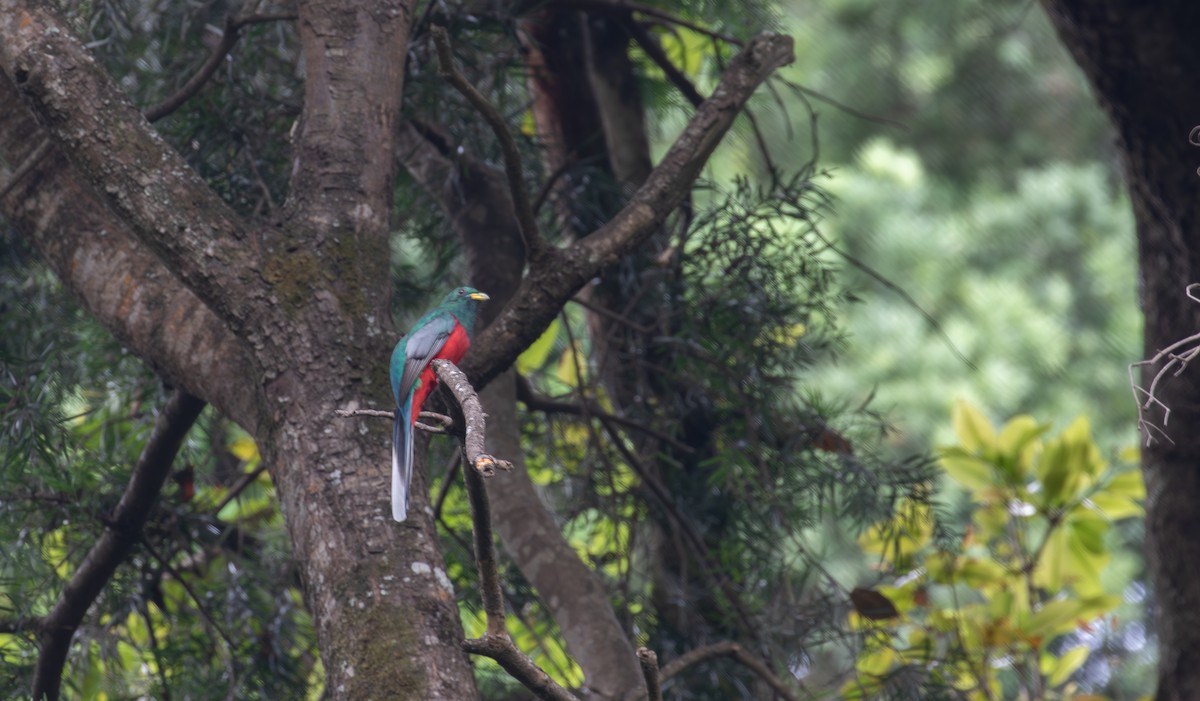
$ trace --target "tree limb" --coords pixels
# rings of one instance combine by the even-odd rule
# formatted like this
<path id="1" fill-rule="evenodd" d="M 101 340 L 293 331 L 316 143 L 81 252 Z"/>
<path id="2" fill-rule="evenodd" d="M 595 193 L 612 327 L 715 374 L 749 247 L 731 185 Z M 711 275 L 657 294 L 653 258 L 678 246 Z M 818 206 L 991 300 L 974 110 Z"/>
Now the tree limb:
<path id="1" fill-rule="evenodd" d="M 0 0 L 0 65 L 57 144 L 143 242 L 158 254 L 196 294 L 236 330 L 246 328 L 254 313 L 269 310 L 265 295 L 252 295 L 245 280 L 252 260 L 244 224 L 186 163 L 181 156 L 161 139 L 54 10 L 35 0 Z M 245 294 L 229 294 L 229 290 L 243 290 Z"/>
<path id="2" fill-rule="evenodd" d="M 245 391 L 245 372 L 254 365 L 247 357 L 241 342 L 205 304 L 167 269 L 162 262 L 136 240 L 126 227 L 72 168 L 27 108 L 22 105 L 15 85 L 4 75 L 0 75 L 0 102 L 10 106 L 0 112 L 0 152 L 5 160 L 30 166 L 22 179 L 9 174 L 10 192 L 0 199 L 0 209 L 6 221 L 37 249 L 44 260 L 87 310 L 121 342 L 172 384 L 206 400 L 253 434 L 260 419 L 253 393 Z M 48 144 L 48 150 L 37 159 L 35 144 Z"/>
<path id="3" fill-rule="evenodd" d="M 33 698 L 57 699 L 59 692 L 62 672 L 73 636 L 89 608 L 138 540 L 153 505 L 170 473 L 172 463 L 192 425 L 205 405 L 202 400 L 177 390 L 160 412 L 151 435 L 133 471 L 125 491 L 108 521 L 105 531 L 90 550 L 63 590 L 53 608 L 42 623 L 41 650 L 33 678 Z"/>
<path id="4" fill-rule="evenodd" d="M 565 303 L 604 266 L 614 262 L 648 238 L 668 214 L 682 201 L 699 172 L 752 93 L 775 69 L 792 61 L 792 39 L 783 35 L 761 34 L 733 59 L 712 96 L 700 106 L 678 138 L 644 184 L 613 219 L 566 250 L 552 249 L 543 264 L 532 267 L 520 290 L 495 323 L 486 329 L 464 366 L 477 383 L 486 383 L 515 360 L 516 356 L 545 330 Z"/>
<path id="5" fill-rule="evenodd" d="M 661 670 L 661 679 L 665 681 L 681 673 L 690 666 L 715 657 L 728 656 L 755 673 L 772 688 L 775 693 L 788 701 L 799 701 L 799 697 L 776 675 L 760 660 L 749 654 L 739 644 L 729 641 L 724 641 L 699 648 L 694 649 L 675 659 Z"/>
<path id="6" fill-rule="evenodd" d="M 502 115 L 455 67 L 447 33 L 444 27 L 432 26 L 431 32 L 437 51 L 440 75 L 466 98 L 469 103 L 481 114 L 497 138 L 504 156 L 505 169 L 517 223 L 526 250 L 531 261 L 536 263 L 544 256 L 547 246 L 538 229 L 525 180 L 519 152 L 515 141 Z"/>

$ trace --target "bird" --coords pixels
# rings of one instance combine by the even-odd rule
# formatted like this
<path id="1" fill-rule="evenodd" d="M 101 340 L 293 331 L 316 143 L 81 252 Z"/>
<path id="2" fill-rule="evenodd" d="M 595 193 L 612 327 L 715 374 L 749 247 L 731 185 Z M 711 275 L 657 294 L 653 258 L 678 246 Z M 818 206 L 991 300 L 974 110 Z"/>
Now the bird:
<path id="1" fill-rule="evenodd" d="M 458 363 L 468 351 L 479 307 L 490 296 L 471 287 L 463 286 L 447 294 L 440 304 L 418 319 L 407 334 L 395 345 L 390 362 L 390 379 L 396 405 L 393 424 L 391 505 L 394 521 L 401 522 L 406 520 L 413 466 L 413 427 L 425 400 L 437 384 L 437 377 L 430 364 L 432 360 L 443 359 Z"/>

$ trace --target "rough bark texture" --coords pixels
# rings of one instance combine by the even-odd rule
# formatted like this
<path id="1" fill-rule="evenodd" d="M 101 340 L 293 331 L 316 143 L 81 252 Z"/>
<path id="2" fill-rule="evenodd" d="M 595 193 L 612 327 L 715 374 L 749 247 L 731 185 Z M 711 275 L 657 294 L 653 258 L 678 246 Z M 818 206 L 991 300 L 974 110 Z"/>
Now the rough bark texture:
<path id="1" fill-rule="evenodd" d="M 1085 0 L 1044 0 L 1044 4 L 1059 33 L 1092 84 L 1117 133 L 1136 218 L 1146 356 L 1200 329 L 1200 307 L 1185 297 L 1185 285 L 1200 281 L 1200 177 L 1196 172 L 1198 149 L 1188 144 L 1188 133 L 1200 120 L 1200 7 L 1188 0 L 1148 3 L 1131 0 L 1098 3 Z M 1146 552 L 1156 592 L 1160 663 L 1157 700 L 1172 701 L 1200 698 L 1200 582 L 1195 578 L 1194 563 L 1200 560 L 1200 407 L 1200 375 L 1194 367 L 1164 383 L 1158 397 L 1172 409 L 1168 441 L 1159 440 L 1143 451 L 1143 469 L 1148 491 L 1146 506 Z"/>
<path id="2" fill-rule="evenodd" d="M 0 96 L 20 94 L 0 116 L 0 155 L 11 173 L 44 137 L 52 142 L 50 152 L 0 203 L 9 222 L 38 246 L 54 269 L 118 338 L 184 389 L 213 404 L 253 433 L 270 467 L 317 630 L 329 698 L 337 699 L 464 699 L 476 696 L 453 592 L 443 567 L 419 469 L 413 514 L 402 526 L 391 522 L 386 494 L 389 438 L 382 421 L 336 419 L 333 410 L 361 403 L 389 406 L 386 360 L 394 341 L 388 307 L 388 218 L 395 166 L 396 126 L 413 1 L 300 3 L 297 11 L 306 76 L 304 111 L 296 135 L 293 175 L 288 203 L 267 225 L 242 220 L 164 143 L 50 7 L 30 0 L 0 0 Z M 479 383 L 498 374 L 549 324 L 565 302 L 600 269 L 639 245 L 681 199 L 748 96 L 775 68 L 791 60 L 791 40 L 764 34 L 736 57 L 712 100 L 706 102 L 627 209 L 570 249 L 558 251 L 523 280 L 497 322 L 477 341 L 466 367 Z"/>

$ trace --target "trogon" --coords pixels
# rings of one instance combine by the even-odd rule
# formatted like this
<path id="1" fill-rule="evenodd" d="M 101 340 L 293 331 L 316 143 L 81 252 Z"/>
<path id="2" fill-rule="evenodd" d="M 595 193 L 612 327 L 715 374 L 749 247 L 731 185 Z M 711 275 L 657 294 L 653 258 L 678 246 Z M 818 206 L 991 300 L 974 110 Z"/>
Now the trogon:
<path id="1" fill-rule="evenodd" d="M 391 502 L 393 517 L 398 522 L 406 519 L 413 464 L 413 427 L 425 400 L 437 383 L 437 377 L 430 364 L 433 359 L 445 359 L 457 364 L 468 350 L 479 305 L 489 296 L 470 287 L 460 287 L 447 295 L 439 305 L 422 316 L 396 345 L 390 360 L 390 379 L 396 405 L 393 429 Z"/>

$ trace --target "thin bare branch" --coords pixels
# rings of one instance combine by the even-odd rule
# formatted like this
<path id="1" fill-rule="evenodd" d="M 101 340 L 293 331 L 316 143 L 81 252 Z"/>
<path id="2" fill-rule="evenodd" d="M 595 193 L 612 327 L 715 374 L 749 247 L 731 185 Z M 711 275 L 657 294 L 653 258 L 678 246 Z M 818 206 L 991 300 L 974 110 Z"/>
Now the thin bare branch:
<path id="1" fill-rule="evenodd" d="M 746 652 L 739 644 L 729 641 L 725 641 L 692 650 L 676 659 L 661 669 L 661 679 L 665 681 L 679 674 L 689 667 L 715 657 L 728 656 L 753 672 L 771 687 L 775 693 L 788 701 L 799 701 L 797 694 L 776 675 L 760 660 Z"/>
<path id="2" fill-rule="evenodd" d="M 0 619 L 0 633 L 7 634 L 12 634 L 30 631 L 40 631 L 44 625 L 45 618 L 40 616 L 34 616 L 32 617 L 20 617 Z"/>
<path id="3" fill-rule="evenodd" d="M 453 425 L 453 419 L 445 415 L 429 411 L 421 411 L 418 418 L 437 420 L 440 425 L 436 426 L 418 421 L 414 425 L 421 430 L 433 434 L 444 434 L 449 433 Z M 334 411 L 335 415 L 341 418 L 366 417 L 373 417 L 393 419 L 395 415 L 394 410 L 354 409 L 338 409 Z"/>
<path id="4" fill-rule="evenodd" d="M 636 21 L 631 21 L 626 24 L 628 31 L 650 59 L 662 70 L 668 79 L 694 107 L 698 107 L 705 100 L 692 81 L 675 64 L 668 55 L 657 38 Z"/>
<path id="5" fill-rule="evenodd" d="M 177 390 L 161 410 L 151 435 L 132 473 L 128 484 L 104 531 L 66 585 L 42 626 L 41 649 L 33 679 L 33 698 L 58 698 L 63 669 L 73 636 L 91 605 L 137 542 L 154 503 L 171 471 L 171 466 L 188 432 L 205 405 L 204 401 Z"/>
<path id="6" fill-rule="evenodd" d="M 662 9 L 631 0 L 558 0 L 559 4 L 584 9 L 606 11 L 634 12 L 648 17 L 652 17 L 666 23 L 686 28 L 703 35 L 741 47 L 745 46 L 745 42 L 732 35 L 708 28 L 696 22 L 679 17 Z"/>
<path id="7" fill-rule="evenodd" d="M 505 168 L 515 215 L 529 260 L 535 263 L 542 260 L 547 251 L 547 246 L 538 230 L 523 171 L 519 150 L 503 116 L 455 67 L 448 35 L 444 27 L 432 26 L 431 32 L 437 51 L 440 75 L 466 98 L 485 120 L 496 136 L 504 156 Z"/>
<path id="8" fill-rule="evenodd" d="M 1169 376 L 1179 376 L 1200 353 L 1200 332 L 1181 339 L 1159 351 L 1151 358 L 1129 364 L 1128 370 L 1130 384 L 1137 407 L 1138 424 L 1139 430 L 1144 431 L 1147 446 L 1152 445 L 1156 436 L 1160 436 L 1170 443 L 1174 443 L 1165 430 L 1171 416 L 1171 408 L 1158 398 L 1158 389 L 1161 382 Z M 1153 366 L 1163 364 L 1153 375 L 1148 388 L 1138 383 L 1135 374 L 1137 368 Z M 1185 293 L 1189 300 L 1200 304 L 1200 283 L 1193 283 L 1186 286 Z M 1146 412 L 1153 407 L 1158 407 L 1163 414 L 1161 427 L 1146 418 Z"/>
<path id="9" fill-rule="evenodd" d="M 0 187 L 0 198 L 4 197 L 32 171 L 48 153 L 51 145 L 49 139 L 44 139 L 39 144 L 21 163 L 12 173 L 2 187 Z"/>
<path id="10" fill-rule="evenodd" d="M 481 637 L 464 641 L 462 648 L 468 653 L 486 656 L 496 661 L 502 668 L 539 698 L 548 701 L 579 701 L 577 697 L 557 683 L 526 656 L 517 649 L 507 634 L 501 635 L 488 634 Z"/>
<path id="11" fill-rule="evenodd" d="M 694 449 L 681 441 L 660 431 L 633 420 L 605 411 L 598 405 L 583 398 L 578 403 L 561 401 L 542 396 L 536 393 L 527 378 L 517 375 L 517 398 L 530 410 L 548 413 L 565 414 L 585 418 L 595 418 L 617 424 L 625 428 L 643 433 L 672 446 L 681 453 L 693 453 Z"/>

